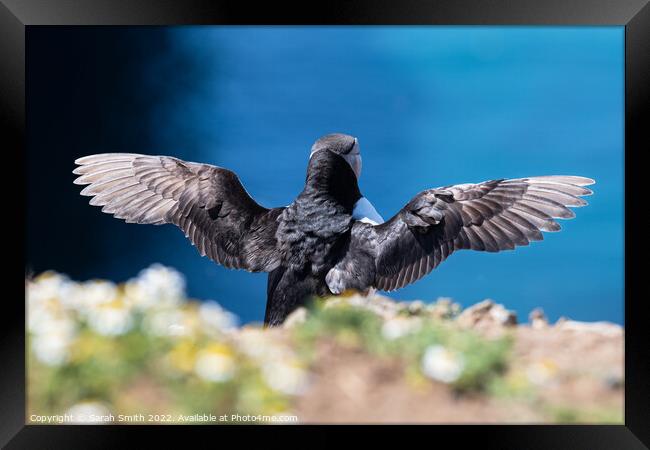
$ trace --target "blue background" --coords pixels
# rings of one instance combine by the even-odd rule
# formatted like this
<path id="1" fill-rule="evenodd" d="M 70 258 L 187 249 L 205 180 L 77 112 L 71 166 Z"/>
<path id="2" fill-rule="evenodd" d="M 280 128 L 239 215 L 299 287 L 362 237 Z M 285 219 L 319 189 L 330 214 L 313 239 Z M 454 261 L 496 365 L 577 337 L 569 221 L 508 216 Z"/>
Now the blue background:
<path id="1" fill-rule="evenodd" d="M 227 270 L 200 256 L 175 227 L 136 226 L 123 223 L 89 206 L 72 182 L 73 158 L 92 153 L 115 151 L 173 155 L 185 159 L 215 164 L 235 170 L 255 200 L 267 207 L 289 204 L 302 188 L 310 146 L 319 135 L 342 131 L 358 137 L 364 159 L 360 187 L 386 220 L 419 191 L 431 187 L 490 179 L 553 174 L 573 174 L 596 178 L 595 193 L 572 221 L 562 221 L 563 232 L 545 234 L 545 240 L 511 252 L 492 254 L 465 251 L 454 254 L 428 277 L 389 295 L 395 298 L 432 300 L 445 295 L 467 306 L 488 297 L 516 311 L 523 320 L 532 308 L 541 306 L 552 321 L 563 315 L 580 320 L 623 321 L 624 31 L 622 27 L 193 27 L 153 28 L 36 28 L 28 31 L 28 72 L 27 269 L 33 271 L 56 269 L 80 279 L 95 277 L 125 280 L 153 261 L 171 265 L 186 274 L 189 294 L 202 299 L 215 299 L 246 321 L 263 319 L 267 275 Z"/>

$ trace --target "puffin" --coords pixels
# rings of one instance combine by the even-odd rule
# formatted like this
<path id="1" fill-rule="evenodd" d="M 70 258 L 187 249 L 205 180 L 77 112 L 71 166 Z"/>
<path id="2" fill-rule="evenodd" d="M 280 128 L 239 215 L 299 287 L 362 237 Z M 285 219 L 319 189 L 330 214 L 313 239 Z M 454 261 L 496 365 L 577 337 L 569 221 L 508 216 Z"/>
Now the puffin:
<path id="1" fill-rule="evenodd" d="M 560 231 L 557 220 L 576 217 L 571 208 L 588 204 L 582 197 L 593 193 L 587 186 L 596 183 L 592 179 L 579 176 L 554 175 L 492 180 L 427 189 L 417 194 L 386 222 L 359 188 L 362 161 L 358 139 L 344 133 L 332 133 L 319 138 L 311 148 L 304 187 L 292 203 L 285 207 L 265 208 L 250 196 L 235 173 L 225 168 L 208 164 L 184 161 L 174 157 L 127 153 L 102 153 L 76 159 L 74 184 L 85 185 L 80 195 L 91 196 L 90 205 L 102 207 L 102 211 L 130 223 L 177 226 L 202 255 L 227 268 L 268 273 L 267 298 L 264 322 L 267 326 L 281 325 L 289 314 L 313 298 L 339 295 L 350 291 L 367 292 L 371 290 L 392 291 L 418 281 L 458 250 L 496 252 L 511 250 L 543 239 L 542 232 Z"/>

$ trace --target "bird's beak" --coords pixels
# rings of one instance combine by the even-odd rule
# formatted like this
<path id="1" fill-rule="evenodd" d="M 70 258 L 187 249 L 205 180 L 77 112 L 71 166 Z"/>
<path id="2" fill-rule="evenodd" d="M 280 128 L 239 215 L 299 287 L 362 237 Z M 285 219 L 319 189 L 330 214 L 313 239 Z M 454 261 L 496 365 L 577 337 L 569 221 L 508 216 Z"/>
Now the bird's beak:
<path id="1" fill-rule="evenodd" d="M 354 146 L 350 152 L 346 155 L 344 157 L 349 164 L 356 175 L 357 179 L 360 177 L 362 165 L 362 162 L 359 145 L 357 140 L 355 137 L 355 142 Z"/>
<path id="2" fill-rule="evenodd" d="M 361 173 L 362 163 L 361 154 L 356 154 L 358 155 L 353 155 L 353 161 L 351 164 L 353 170 L 358 180 L 359 178 Z"/>

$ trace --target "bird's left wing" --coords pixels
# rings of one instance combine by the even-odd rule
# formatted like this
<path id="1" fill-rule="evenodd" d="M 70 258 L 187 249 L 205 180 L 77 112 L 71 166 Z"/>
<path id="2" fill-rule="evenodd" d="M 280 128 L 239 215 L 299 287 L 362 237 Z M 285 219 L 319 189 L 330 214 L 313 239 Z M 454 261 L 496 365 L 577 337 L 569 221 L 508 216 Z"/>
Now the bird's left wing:
<path id="1" fill-rule="evenodd" d="M 572 176 L 544 176 L 526 178 L 493 180 L 475 184 L 464 184 L 423 191 L 412 199 L 402 210 L 387 222 L 374 226 L 357 222 L 353 227 L 347 254 L 328 274 L 326 280 L 332 292 L 339 293 L 347 289 L 364 289 L 370 286 L 389 291 L 403 287 L 425 276 L 456 250 L 465 249 L 493 252 L 513 249 L 543 238 L 541 231 L 559 231 L 561 226 L 553 219 L 560 218 L 568 219 L 576 216 L 567 206 L 575 207 L 587 205 L 579 196 L 591 195 L 591 191 L 583 186 L 595 183 L 590 178 Z"/>
<path id="2" fill-rule="evenodd" d="M 80 194 L 93 197 L 90 201 L 91 205 L 102 206 L 102 211 L 129 223 L 154 224 L 172 223 L 179 227 L 196 247 L 200 253 L 229 268 L 244 269 L 250 271 L 271 271 L 279 265 L 279 258 L 276 252 L 275 232 L 277 228 L 277 217 L 283 208 L 267 209 L 256 203 L 248 194 L 234 172 L 217 166 L 183 161 L 174 157 L 118 153 L 108 153 L 88 156 L 75 160 L 79 166 L 72 172 L 79 175 L 74 184 L 87 185 Z"/>

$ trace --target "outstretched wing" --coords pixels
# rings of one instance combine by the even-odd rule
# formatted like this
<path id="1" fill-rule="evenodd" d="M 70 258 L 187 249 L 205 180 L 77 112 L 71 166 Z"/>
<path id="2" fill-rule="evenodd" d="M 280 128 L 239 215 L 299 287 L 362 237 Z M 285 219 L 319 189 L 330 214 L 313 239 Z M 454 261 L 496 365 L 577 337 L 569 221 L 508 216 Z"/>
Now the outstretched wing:
<path id="1" fill-rule="evenodd" d="M 197 248 L 202 256 L 206 255 L 216 262 L 230 268 L 244 269 L 250 271 L 272 271 L 279 263 L 276 248 L 275 232 L 277 228 L 277 217 L 283 208 L 268 209 L 257 204 L 247 193 L 235 173 L 226 169 L 206 164 L 186 162 L 173 157 L 118 153 L 108 153 L 88 156 L 76 160 L 77 168 L 72 172 L 80 176 L 73 183 L 87 186 L 81 191 L 81 195 L 92 196 L 89 204 L 102 207 L 102 211 L 129 223 L 152 224 L 157 225 L 168 223 L 176 224 Z"/>
<path id="2" fill-rule="evenodd" d="M 567 206 L 578 207 L 588 204 L 580 197 L 592 194 L 585 186 L 595 183 L 591 179 L 572 176 L 543 176 L 529 178 L 492 180 L 477 184 L 463 184 L 424 191 L 417 195 L 397 214 L 387 222 L 374 226 L 358 223 L 353 228 L 348 253 L 327 276 L 328 285 L 333 292 L 341 292 L 346 289 L 364 289 L 369 286 L 388 291 L 400 288 L 414 282 L 429 273 L 456 250 L 465 249 L 493 252 L 512 249 L 543 239 L 541 231 L 559 231 L 560 227 L 555 218 L 572 219 L 575 215 Z"/>

